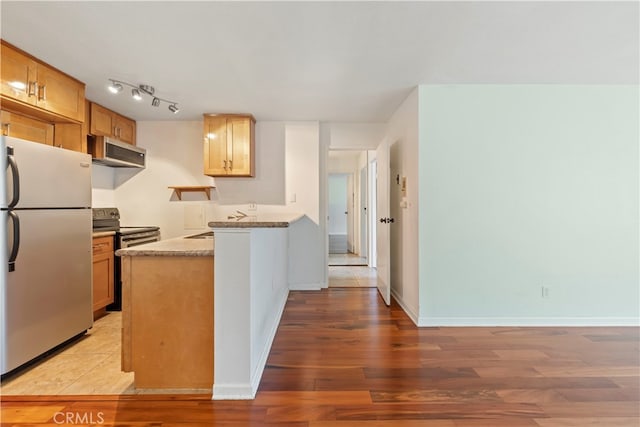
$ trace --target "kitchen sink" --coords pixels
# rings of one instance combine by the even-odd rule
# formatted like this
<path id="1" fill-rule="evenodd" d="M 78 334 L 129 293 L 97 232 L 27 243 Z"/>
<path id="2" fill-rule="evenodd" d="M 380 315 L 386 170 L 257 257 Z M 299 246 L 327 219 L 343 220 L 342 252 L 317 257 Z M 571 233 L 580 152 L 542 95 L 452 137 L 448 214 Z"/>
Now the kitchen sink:
<path id="1" fill-rule="evenodd" d="M 214 237 L 213 231 L 209 231 L 207 232 L 206 232 L 194 235 L 184 237 L 186 238 L 184 239 L 213 239 Z"/>

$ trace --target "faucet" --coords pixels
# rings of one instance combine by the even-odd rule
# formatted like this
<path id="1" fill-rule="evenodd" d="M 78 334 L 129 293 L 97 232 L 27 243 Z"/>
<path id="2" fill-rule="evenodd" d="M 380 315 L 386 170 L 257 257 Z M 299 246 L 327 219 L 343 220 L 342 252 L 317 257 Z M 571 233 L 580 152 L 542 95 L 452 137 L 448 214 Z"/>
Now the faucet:
<path id="1" fill-rule="evenodd" d="M 229 219 L 233 219 L 240 220 L 248 216 L 247 214 L 239 210 L 236 210 L 236 214 L 229 215 L 228 218 Z"/>

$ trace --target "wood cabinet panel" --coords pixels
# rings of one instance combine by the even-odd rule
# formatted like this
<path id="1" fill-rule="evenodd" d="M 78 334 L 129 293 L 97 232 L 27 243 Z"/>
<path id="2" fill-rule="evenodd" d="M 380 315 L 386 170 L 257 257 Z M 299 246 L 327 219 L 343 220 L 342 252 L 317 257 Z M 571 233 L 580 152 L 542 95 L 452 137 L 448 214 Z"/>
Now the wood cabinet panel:
<path id="1" fill-rule="evenodd" d="M 84 97 L 85 89 L 84 85 L 56 70 L 45 66 L 38 65 L 37 104 L 38 106 L 51 112 L 74 120 L 81 123 L 84 119 Z"/>
<path id="2" fill-rule="evenodd" d="M 103 308 L 114 301 L 114 259 L 113 236 L 99 237 L 93 239 L 93 312 Z"/>
<path id="3" fill-rule="evenodd" d="M 84 116 L 85 85 L 77 80 L 13 47 L 3 41 L 1 47 L 1 56 L 2 64 L 0 90 L 4 109 L 8 108 L 54 122 L 71 121 L 82 124 Z"/>
<path id="4" fill-rule="evenodd" d="M 204 114 L 204 173 L 211 176 L 228 177 L 234 176 L 243 177 L 250 177 L 255 175 L 255 120 L 251 115 Z"/>
<path id="5" fill-rule="evenodd" d="M 227 176 L 227 152 L 228 148 L 227 139 L 226 126 L 227 122 L 225 117 L 217 116 L 205 117 L 204 126 L 204 174 L 214 176 Z"/>
<path id="6" fill-rule="evenodd" d="M 26 140 L 49 145 L 54 145 L 54 125 L 46 122 L 18 114 L 2 110 L 0 113 L 0 121 L 2 125 L 2 134 L 6 136 L 10 136 Z"/>
<path id="7" fill-rule="evenodd" d="M 112 136 L 114 127 L 113 122 L 114 113 L 111 111 L 95 103 L 90 103 L 90 133 L 97 136 Z"/>
<path id="8" fill-rule="evenodd" d="M 135 145 L 136 125 L 135 121 L 120 115 L 98 104 L 92 102 L 90 105 L 91 110 L 90 117 L 90 124 L 89 128 L 92 135 L 101 136 L 107 136 L 129 144 Z"/>
<path id="9" fill-rule="evenodd" d="M 252 176 L 252 160 L 253 136 L 252 128 L 253 124 L 250 119 L 233 117 L 228 119 L 227 124 L 227 136 L 228 146 L 227 151 L 229 159 L 229 175 Z"/>
<path id="10" fill-rule="evenodd" d="M 172 389 L 211 389 L 214 377 L 214 282 L 214 257 L 162 256 L 124 256 L 122 260 L 123 299 L 122 314 L 123 329 L 122 342 L 122 370 L 135 372 L 135 388 Z"/>
<path id="11" fill-rule="evenodd" d="M 83 125 L 73 123 L 56 123 L 54 126 L 54 146 L 80 152 L 87 153 L 87 144 L 86 133 L 84 132 Z"/>
<path id="12" fill-rule="evenodd" d="M 30 104 L 36 104 L 35 87 L 37 77 L 36 72 L 36 62 L 27 57 L 16 50 L 3 44 L 1 47 L 1 62 L 0 73 L 1 79 L 0 90 L 3 96 L 8 96 L 14 99 Z"/>
<path id="13" fill-rule="evenodd" d="M 135 139 L 136 133 L 136 123 L 132 120 L 122 116 L 116 114 L 114 122 L 115 122 L 115 128 L 117 133 L 117 137 L 120 141 L 135 145 L 137 140 Z"/>

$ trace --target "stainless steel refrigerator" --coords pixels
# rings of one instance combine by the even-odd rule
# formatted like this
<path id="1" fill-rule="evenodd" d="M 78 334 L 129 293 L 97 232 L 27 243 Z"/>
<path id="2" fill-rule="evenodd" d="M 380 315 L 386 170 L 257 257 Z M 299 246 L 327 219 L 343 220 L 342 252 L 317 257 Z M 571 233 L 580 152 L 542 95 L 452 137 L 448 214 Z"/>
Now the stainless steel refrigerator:
<path id="1" fill-rule="evenodd" d="M 92 226 L 91 203 L 91 157 L 86 154 L 3 136 L 0 139 L 0 168 L 6 172 L 0 174 L 0 236 L 1 340 L 1 374 L 9 372 L 91 327 L 93 323 L 92 306 Z"/>

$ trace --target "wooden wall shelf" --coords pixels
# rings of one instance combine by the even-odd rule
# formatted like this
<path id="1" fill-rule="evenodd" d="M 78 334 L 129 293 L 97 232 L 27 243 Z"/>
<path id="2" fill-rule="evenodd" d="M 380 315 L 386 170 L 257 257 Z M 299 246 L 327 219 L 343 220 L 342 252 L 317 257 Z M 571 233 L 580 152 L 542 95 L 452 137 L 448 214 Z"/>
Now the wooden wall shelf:
<path id="1" fill-rule="evenodd" d="M 212 186 L 169 186 L 168 188 L 174 190 L 179 200 L 182 200 L 182 192 L 204 192 L 209 200 L 211 200 L 211 189 L 216 188 Z"/>

